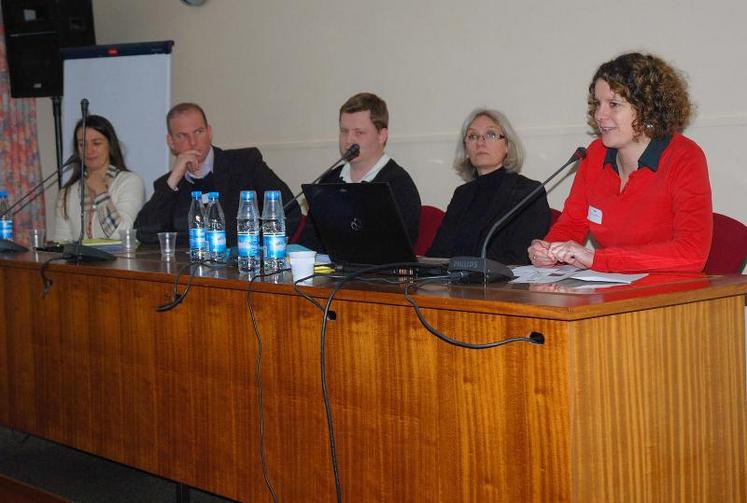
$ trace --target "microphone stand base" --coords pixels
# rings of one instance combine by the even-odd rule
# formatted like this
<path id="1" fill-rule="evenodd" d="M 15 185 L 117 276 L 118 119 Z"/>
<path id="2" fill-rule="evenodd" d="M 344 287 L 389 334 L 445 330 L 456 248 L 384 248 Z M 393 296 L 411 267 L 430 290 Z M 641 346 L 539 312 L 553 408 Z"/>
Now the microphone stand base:
<path id="1" fill-rule="evenodd" d="M 515 276 L 509 267 L 499 262 L 487 258 L 462 256 L 460 257 L 452 257 L 449 261 L 448 268 L 448 272 L 454 275 L 462 275 L 457 281 L 465 283 L 486 283 L 514 279 Z"/>
<path id="2" fill-rule="evenodd" d="M 25 252 L 29 249 L 10 240 L 4 239 L 0 239 L 0 253 L 10 252 L 12 253 L 21 252 Z"/>
<path id="3" fill-rule="evenodd" d="M 79 262 L 103 262 L 116 260 L 115 256 L 102 250 L 92 247 L 83 245 L 78 242 L 65 244 L 63 248 L 63 255 L 66 260 L 78 263 Z"/>

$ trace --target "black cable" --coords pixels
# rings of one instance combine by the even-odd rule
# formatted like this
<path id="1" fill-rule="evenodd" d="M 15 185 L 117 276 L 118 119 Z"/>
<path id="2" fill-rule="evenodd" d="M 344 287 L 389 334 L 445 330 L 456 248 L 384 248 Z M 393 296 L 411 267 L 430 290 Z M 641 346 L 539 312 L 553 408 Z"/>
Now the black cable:
<path id="1" fill-rule="evenodd" d="M 42 282 L 42 298 L 45 298 L 48 294 L 49 290 L 52 286 L 53 282 L 46 274 L 48 268 L 50 263 L 57 261 L 65 261 L 67 257 L 61 256 L 53 257 L 45 261 L 42 265 L 40 271 Z"/>
<path id="2" fill-rule="evenodd" d="M 325 274 L 319 274 L 315 273 L 313 274 L 293 281 L 293 285 L 294 291 L 308 301 L 318 309 L 322 312 L 324 312 L 324 309 L 318 301 L 312 297 L 303 292 L 299 287 L 299 283 L 312 279 L 318 276 L 328 276 Z"/>
<path id="3" fill-rule="evenodd" d="M 266 459 L 265 440 L 263 405 L 263 389 L 261 376 L 262 348 L 262 341 L 251 298 L 252 292 L 251 286 L 247 292 L 247 302 L 253 326 L 255 337 L 257 341 L 257 350 L 255 368 L 255 377 L 257 394 L 259 425 L 259 453 L 262 473 L 265 484 L 271 495 L 273 502 L 277 503 L 278 499 L 268 475 Z M 274 273 L 267 275 L 258 275 L 253 277 L 249 283 L 253 283 L 256 279 L 272 275 L 278 273 Z"/>
<path id="4" fill-rule="evenodd" d="M 309 276 L 293 281 L 294 291 L 304 298 L 321 311 L 323 315 L 323 322 L 321 330 L 321 381 L 323 398 L 329 435 L 328 437 L 330 447 L 337 499 L 338 502 L 342 502 L 342 496 L 338 465 L 336 458 L 336 450 L 333 419 L 330 406 L 326 381 L 325 349 L 326 339 L 326 324 L 327 320 L 336 320 L 336 312 L 330 309 L 332 299 L 341 285 L 350 280 L 351 274 L 346 275 L 324 274 L 323 276 L 333 279 L 339 279 L 341 283 L 332 291 L 324 308 L 317 300 L 303 292 L 299 287 L 299 283 L 323 275 L 315 273 Z M 378 270 L 382 267 L 374 267 L 372 271 Z M 365 274 L 364 270 L 358 272 Z"/>
<path id="5" fill-rule="evenodd" d="M 195 262 L 186 264 L 180 268 L 176 275 L 172 289 L 172 297 L 170 302 L 156 306 L 156 312 L 165 312 L 170 310 L 181 304 L 191 289 L 193 279 L 196 267 L 202 264 L 202 262 Z M 179 280 L 187 269 L 190 269 L 190 273 L 184 292 L 178 293 Z M 190 268 L 194 266 L 195 270 Z"/>
<path id="6" fill-rule="evenodd" d="M 404 297 L 413 307 L 418 318 L 422 325 L 432 334 L 441 340 L 449 344 L 464 348 L 477 350 L 488 349 L 516 342 L 526 342 L 534 344 L 544 344 L 544 336 L 538 332 L 531 332 L 529 336 L 525 337 L 513 337 L 482 344 L 475 344 L 457 340 L 447 336 L 435 328 L 426 320 L 414 298 L 410 295 L 409 290 L 412 285 L 406 285 L 404 291 Z M 420 286 L 432 282 L 434 278 L 430 278 L 420 283 Z"/>
<path id="7" fill-rule="evenodd" d="M 312 279 L 315 277 L 334 277 L 333 275 L 327 274 L 317 273 L 313 274 L 293 281 L 293 285 L 294 291 L 308 301 L 323 313 L 324 313 L 324 308 L 318 301 L 301 290 L 299 286 L 299 283 Z M 328 313 L 329 319 L 334 320 L 336 319 L 336 312 L 330 310 Z"/>
<path id="8" fill-rule="evenodd" d="M 382 283 L 390 285 L 402 285 L 403 281 L 399 278 L 394 278 L 386 276 L 374 276 L 372 277 L 362 277 L 357 279 L 362 283 L 373 284 L 378 284 Z"/>
<path id="9" fill-rule="evenodd" d="M 191 262 L 181 267 L 177 273 L 172 289 L 172 298 L 170 302 L 155 307 L 157 312 L 165 312 L 170 310 L 182 303 L 191 289 L 192 283 L 196 269 L 200 266 L 205 266 L 209 268 L 218 269 L 227 267 L 227 263 L 217 262 L 209 259 L 195 262 Z M 187 268 L 191 268 L 190 273 L 185 290 L 181 293 L 178 293 L 178 289 L 179 281 L 184 272 Z"/>
<path id="10" fill-rule="evenodd" d="M 346 275 L 332 274 L 327 273 L 319 274 L 316 273 L 309 276 L 295 280 L 293 283 L 294 291 L 308 301 L 323 313 L 324 313 L 324 308 L 317 300 L 303 292 L 299 287 L 299 283 L 321 276 L 332 279 L 342 279 Z M 400 280 L 391 279 L 390 277 L 375 277 L 373 278 L 361 278 L 360 281 L 368 283 L 377 283 L 381 282 L 389 284 L 401 284 Z M 336 313 L 334 310 L 330 310 L 328 316 L 330 320 L 336 320 Z"/>
<path id="11" fill-rule="evenodd" d="M 365 283 L 384 283 L 388 284 L 397 285 L 402 284 L 402 278 L 394 278 L 390 275 L 385 275 L 383 276 L 365 276 L 357 279 L 359 281 Z M 336 280 L 341 280 L 345 278 L 348 274 L 329 274 L 324 276 Z"/>
<path id="12" fill-rule="evenodd" d="M 325 363 L 326 343 L 326 329 L 328 316 L 330 309 L 331 302 L 337 290 L 335 288 L 330 295 L 323 311 L 323 319 L 320 337 L 321 381 L 323 400 L 324 404 L 328 430 L 328 439 L 330 450 L 337 502 L 342 503 L 342 492 L 336 455 L 336 450 L 333 419 L 326 381 L 326 367 Z M 344 284 L 341 280 L 340 284 Z"/>
<path id="13" fill-rule="evenodd" d="M 335 483 L 336 497 L 338 503 L 342 503 L 343 498 L 336 453 L 336 445 L 332 412 L 330 404 L 326 379 L 326 336 L 327 322 L 329 318 L 330 308 L 333 300 L 336 294 L 342 287 L 346 283 L 358 277 L 366 274 L 383 270 L 390 270 L 394 268 L 418 268 L 427 267 L 423 264 L 410 262 L 380 265 L 368 267 L 346 275 L 342 278 L 332 290 L 324 307 L 322 324 L 320 336 L 320 367 L 322 392 L 325 409 L 328 431 L 328 438 L 331 457 L 331 461 Z"/>
<path id="14" fill-rule="evenodd" d="M 333 418 L 326 380 L 326 333 L 328 316 L 333 299 L 344 284 L 367 274 L 384 270 L 433 268 L 428 264 L 405 262 L 407 263 L 394 263 L 368 267 L 348 274 L 341 278 L 330 294 L 324 308 L 322 326 L 320 334 L 320 367 L 322 390 L 328 429 L 328 436 L 336 493 L 337 503 L 343 503 L 342 491 L 337 460 Z M 529 342 L 535 344 L 544 344 L 544 337 L 541 333 L 533 332 L 527 337 L 511 338 L 485 344 L 473 344 L 461 342 L 446 336 L 434 328 L 426 321 L 414 300 L 409 295 L 408 289 L 411 285 L 407 285 L 404 292 L 407 299 L 414 308 L 419 319 L 425 328 L 445 342 L 471 349 L 485 349 L 515 342 Z M 450 274 L 446 276 L 437 276 L 423 279 L 420 285 L 437 279 L 439 280 L 448 279 L 452 280 L 460 278 L 460 274 Z"/>

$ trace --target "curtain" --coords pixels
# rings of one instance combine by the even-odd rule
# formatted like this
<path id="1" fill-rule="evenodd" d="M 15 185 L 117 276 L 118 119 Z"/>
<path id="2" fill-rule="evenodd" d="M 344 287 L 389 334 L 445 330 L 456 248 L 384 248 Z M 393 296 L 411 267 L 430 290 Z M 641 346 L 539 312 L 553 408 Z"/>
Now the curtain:
<path id="1" fill-rule="evenodd" d="M 2 23 L 2 14 L 0 10 L 0 186 L 7 190 L 9 203 L 12 204 L 42 180 L 42 176 L 37 137 L 36 102 L 34 98 L 15 99 L 10 96 L 10 84 L 5 45 L 5 33 Z M 28 235 L 31 228 L 45 228 L 46 222 L 44 196 L 43 194 L 14 216 L 14 242 L 27 245 L 29 241 Z"/>

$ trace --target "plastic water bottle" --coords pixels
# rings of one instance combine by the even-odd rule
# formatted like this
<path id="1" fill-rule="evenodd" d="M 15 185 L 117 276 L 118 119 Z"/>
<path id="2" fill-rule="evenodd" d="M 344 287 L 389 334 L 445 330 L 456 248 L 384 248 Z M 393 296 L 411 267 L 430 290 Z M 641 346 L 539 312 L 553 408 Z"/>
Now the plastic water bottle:
<path id="1" fill-rule="evenodd" d="M 285 268 L 286 248 L 285 219 L 280 191 L 265 191 L 264 196 L 264 202 L 262 216 L 262 227 L 264 251 L 264 274 L 270 274 Z"/>
<path id="2" fill-rule="evenodd" d="M 219 192 L 208 192 L 208 204 L 206 212 L 206 223 L 209 257 L 212 261 L 219 262 L 226 262 L 226 241 L 225 216 L 219 201 Z"/>
<path id="3" fill-rule="evenodd" d="M 208 259 L 208 247 L 206 238 L 205 215 L 201 199 L 202 195 L 201 191 L 193 191 L 191 194 L 192 200 L 188 215 L 190 258 L 192 262 L 199 262 Z"/>
<path id="4" fill-rule="evenodd" d="M 6 214 L 0 218 L 0 239 L 13 240 L 13 222 L 10 214 Z M 7 192 L 4 190 L 0 190 L 0 215 L 3 215 L 8 209 L 9 205 L 7 199 Z"/>
<path id="5" fill-rule="evenodd" d="M 239 206 L 237 217 L 238 255 L 238 268 L 240 272 L 244 273 L 259 274 L 261 263 L 260 248 L 260 235 L 259 216 L 256 201 L 256 191 L 241 191 Z"/>

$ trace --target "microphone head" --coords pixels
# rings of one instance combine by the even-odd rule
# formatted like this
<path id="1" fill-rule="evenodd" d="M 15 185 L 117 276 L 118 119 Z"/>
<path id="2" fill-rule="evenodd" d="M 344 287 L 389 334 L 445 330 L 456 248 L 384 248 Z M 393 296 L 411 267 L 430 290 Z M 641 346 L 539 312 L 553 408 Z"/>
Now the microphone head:
<path id="1" fill-rule="evenodd" d="M 343 160 L 347 161 L 348 162 L 354 159 L 358 156 L 360 152 L 360 148 L 358 144 L 352 144 L 343 155 Z"/>
<path id="2" fill-rule="evenodd" d="M 578 160 L 582 160 L 586 158 L 587 150 L 585 147 L 578 147 L 574 153 L 574 157 Z"/>

